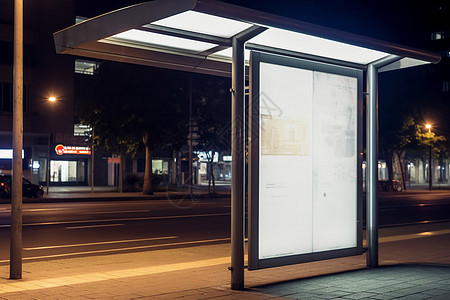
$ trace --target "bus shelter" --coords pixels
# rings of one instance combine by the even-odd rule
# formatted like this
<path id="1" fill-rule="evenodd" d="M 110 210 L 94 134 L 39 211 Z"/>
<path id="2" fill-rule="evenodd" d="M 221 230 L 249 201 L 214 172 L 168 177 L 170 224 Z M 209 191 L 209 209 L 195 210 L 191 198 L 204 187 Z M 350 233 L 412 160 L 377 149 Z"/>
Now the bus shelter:
<path id="1" fill-rule="evenodd" d="M 244 289 L 245 163 L 245 129 L 249 130 L 249 270 L 362 253 L 362 178 L 361 173 L 363 100 L 366 104 L 366 188 L 367 196 L 366 223 L 368 251 L 366 264 L 372 268 L 378 266 L 377 169 L 378 73 L 430 63 L 439 63 L 440 55 L 420 50 L 212 0 L 155 0 L 120 9 L 85 21 L 55 33 L 54 38 L 57 53 L 74 55 L 192 72 L 231 77 L 232 123 L 232 213 L 231 289 Z M 246 79 L 250 86 L 250 117 L 247 122 L 245 112 Z M 331 170 L 324 168 L 325 160 L 333 165 Z M 338 239 L 328 238 L 326 234 L 342 237 Z M 329 227 L 337 229 L 330 233 Z"/>

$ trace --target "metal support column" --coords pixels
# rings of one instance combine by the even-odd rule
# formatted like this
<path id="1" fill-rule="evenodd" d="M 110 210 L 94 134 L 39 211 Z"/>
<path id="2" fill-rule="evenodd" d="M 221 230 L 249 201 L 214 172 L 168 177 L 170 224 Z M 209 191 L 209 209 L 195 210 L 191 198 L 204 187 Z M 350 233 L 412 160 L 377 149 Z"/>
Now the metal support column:
<path id="1" fill-rule="evenodd" d="M 366 104 L 366 120 L 367 124 L 366 157 L 367 161 L 366 176 L 366 226 L 368 251 L 367 256 L 367 267 L 378 267 L 378 206 L 377 195 L 378 173 L 378 69 L 402 58 L 392 55 L 379 60 L 369 65 L 367 72 L 367 88 L 368 96 Z"/>
<path id="2" fill-rule="evenodd" d="M 193 139 L 192 137 L 193 133 L 192 126 L 193 128 L 192 109 L 192 76 L 191 74 L 189 81 L 189 159 L 188 172 L 189 170 L 188 180 L 189 192 L 191 196 L 192 194 L 193 182 Z"/>
<path id="3" fill-rule="evenodd" d="M 94 145 L 95 147 L 94 133 L 94 129 L 92 129 L 91 137 L 92 141 L 91 150 L 91 193 L 94 193 L 94 174 L 95 176 L 94 169 L 95 164 L 94 162 L 95 158 Z"/>
<path id="4" fill-rule="evenodd" d="M 234 37 L 232 43 L 233 48 L 232 57 L 232 131 L 231 138 L 232 166 L 231 215 L 231 241 L 232 245 L 231 256 L 231 289 L 238 290 L 244 289 L 244 192 L 244 178 L 245 148 L 244 141 L 245 137 L 244 130 L 245 111 L 244 107 L 245 95 L 245 75 L 244 52 L 244 42 Z"/>
<path id="5" fill-rule="evenodd" d="M 371 64 L 370 64 L 367 71 L 367 81 L 368 95 L 366 107 L 367 119 L 367 137 L 366 146 L 367 152 L 366 157 L 367 161 L 366 176 L 366 193 L 367 201 L 366 231 L 368 251 L 367 256 L 367 267 L 378 267 L 378 208 L 377 197 L 378 165 L 378 112 L 378 90 L 377 86 L 378 82 L 377 77 L 377 69 Z"/>
<path id="6" fill-rule="evenodd" d="M 13 131 L 12 142 L 13 154 L 12 177 L 11 217 L 11 232 L 10 255 L 10 279 L 22 279 L 22 174 L 23 176 L 22 163 L 23 135 L 23 0 L 14 0 L 14 46 L 13 93 L 14 97 L 13 112 Z"/>

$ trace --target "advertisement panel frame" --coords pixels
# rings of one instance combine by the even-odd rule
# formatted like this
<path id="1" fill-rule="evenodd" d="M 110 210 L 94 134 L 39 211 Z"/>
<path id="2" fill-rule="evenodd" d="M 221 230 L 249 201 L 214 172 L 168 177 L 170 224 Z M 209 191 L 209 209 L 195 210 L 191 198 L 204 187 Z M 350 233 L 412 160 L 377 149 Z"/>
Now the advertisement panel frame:
<path id="1" fill-rule="evenodd" d="M 252 270 L 322 260 L 363 254 L 362 241 L 362 219 L 363 215 L 362 194 L 362 175 L 363 107 L 363 74 L 362 70 L 306 60 L 255 51 L 251 51 L 250 60 L 250 85 L 249 108 L 249 154 L 248 179 L 249 217 L 248 244 L 249 248 L 248 255 L 248 269 Z M 259 208 L 260 162 L 260 106 L 261 96 L 260 77 L 261 63 L 264 63 L 304 70 L 320 72 L 357 78 L 356 127 L 356 146 L 357 150 L 356 157 L 356 214 L 356 247 L 344 248 L 315 252 L 290 255 L 260 259 L 259 254 L 259 239 L 260 231 Z"/>

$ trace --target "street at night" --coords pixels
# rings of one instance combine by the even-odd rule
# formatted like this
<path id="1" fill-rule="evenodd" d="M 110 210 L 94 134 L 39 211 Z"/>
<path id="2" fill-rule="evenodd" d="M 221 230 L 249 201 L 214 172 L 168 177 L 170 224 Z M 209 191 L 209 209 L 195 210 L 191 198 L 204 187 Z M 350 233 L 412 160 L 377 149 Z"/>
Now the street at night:
<path id="1" fill-rule="evenodd" d="M 275 296 L 293 298 L 308 299 L 323 296 L 355 296 L 365 295 L 398 297 L 419 293 L 426 298 L 444 299 L 449 292 L 441 282 L 448 281 L 448 271 L 450 239 L 450 226 L 449 215 L 450 191 L 407 191 L 380 194 L 380 268 L 366 269 L 365 255 L 361 255 L 251 272 L 246 271 L 248 289 L 239 293 L 229 290 L 230 235 L 230 199 L 227 193 L 218 197 L 196 199 L 194 206 L 176 207 L 183 204 L 181 199 L 170 199 L 163 193 L 137 200 L 143 195 L 128 196 L 122 200 L 117 195 L 109 200 L 96 193 L 94 197 L 87 193 L 63 201 L 51 202 L 52 198 L 36 200 L 40 203 L 24 203 L 24 272 L 27 278 L 23 283 L 13 284 L 7 280 L 0 280 L 0 299 L 10 299 L 18 296 L 27 299 L 83 297 L 99 299 L 132 299 L 144 297 L 173 299 L 181 296 L 193 299 L 224 297 L 239 299 L 250 297 L 258 299 L 267 299 Z M 1 241 L 9 240 L 9 204 L 0 204 L 1 229 Z M 1 243 L 0 271 L 6 279 L 8 270 L 8 243 Z M 377 276 L 383 285 L 389 282 L 389 289 L 378 290 L 376 281 L 372 282 L 371 276 Z M 353 283 L 364 279 L 367 284 L 355 288 Z M 425 283 L 418 279 L 428 273 Z M 327 290 L 319 290 L 316 286 L 326 286 Z M 89 200 L 80 202 L 80 197 Z M 94 199 L 100 196 L 102 201 Z"/>
<path id="2" fill-rule="evenodd" d="M 178 199 L 152 200 L 141 200 L 109 201 L 105 199 L 96 202 L 94 197 L 88 201 L 80 201 L 75 198 L 68 202 L 45 203 L 45 199 L 38 203 L 25 203 L 23 225 L 24 261 L 33 260 L 142 251 L 186 247 L 207 244 L 228 244 L 230 240 L 230 223 L 231 208 L 229 195 L 199 199 L 192 207 L 180 208 L 175 204 L 184 205 Z M 380 227 L 389 227 L 450 221 L 450 191 L 406 191 L 408 192 L 380 193 Z M 8 204 L 0 204 L 0 230 L 2 240 L 6 241 L 9 237 L 10 212 Z M 0 264 L 9 263 L 9 245 L 3 242 L 0 251 Z M 85 197 L 89 197 L 88 192 Z"/>
<path id="3" fill-rule="evenodd" d="M 447 0 L 374 2 L 315 0 L 288 1 L 250 0 L 82 0 L 46 1 L 0 0 L 0 300 L 135 299 L 415 299 L 450 300 L 450 5 Z"/>

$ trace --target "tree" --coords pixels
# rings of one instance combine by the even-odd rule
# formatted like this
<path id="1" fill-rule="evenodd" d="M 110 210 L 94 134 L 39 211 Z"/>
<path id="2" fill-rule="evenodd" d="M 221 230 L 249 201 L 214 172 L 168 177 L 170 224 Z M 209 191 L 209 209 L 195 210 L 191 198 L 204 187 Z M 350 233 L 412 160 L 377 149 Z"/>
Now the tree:
<path id="1" fill-rule="evenodd" d="M 229 79 L 202 75 L 196 75 L 194 78 L 193 95 L 195 110 L 193 113 L 193 118 L 198 128 L 198 143 L 195 150 L 206 152 L 210 170 L 210 179 L 208 188 L 211 193 L 211 182 L 212 184 L 212 192 L 216 193 L 214 170 L 214 155 L 218 153 L 230 151 L 231 135 L 231 98 L 229 92 L 230 84 Z"/>
<path id="2" fill-rule="evenodd" d="M 438 158 L 442 152 L 443 153 L 446 149 L 445 145 L 442 143 L 446 141 L 446 138 L 443 136 L 439 136 L 435 134 L 436 133 L 431 131 L 432 125 L 417 125 L 416 138 L 420 146 L 425 146 L 429 151 L 429 172 L 430 170 L 429 177 L 429 189 L 432 190 L 432 177 L 433 179 L 432 172 L 432 154 Z"/>
<path id="3" fill-rule="evenodd" d="M 78 105 L 77 111 L 81 122 L 94 128 L 97 138 L 97 144 L 104 145 L 108 151 L 122 155 L 127 154 L 133 157 L 145 150 L 146 159 L 143 194 L 149 194 L 153 193 L 152 178 L 152 154 L 155 149 L 168 146 L 175 147 L 181 147 L 181 140 L 187 136 L 187 100 L 186 75 L 181 72 L 131 65 L 108 62 L 103 64 L 95 78 L 95 90 L 92 96 L 81 100 Z"/>
<path id="4" fill-rule="evenodd" d="M 447 98 L 434 83 L 436 78 L 430 77 L 432 65 L 428 65 L 390 72 L 386 72 L 380 73 L 379 79 L 380 89 L 379 88 L 380 152 L 385 155 L 389 173 L 390 179 L 393 179 L 392 161 L 396 161 L 400 166 L 402 184 L 406 183 L 404 176 L 406 169 L 404 162 L 406 155 L 425 153 L 424 149 L 425 145 L 417 137 L 416 132 L 420 132 L 420 124 L 426 123 L 425 120 L 433 120 L 433 123 L 439 124 L 440 132 L 445 136 L 449 136 L 450 124 L 450 120 L 447 115 L 450 108 L 450 102 Z M 439 147 L 445 146 L 443 142 L 440 142 Z"/>
<path id="5" fill-rule="evenodd" d="M 390 180 L 394 179 L 394 170 L 393 163 L 397 164 L 397 169 L 400 170 L 401 184 L 403 189 L 405 189 L 405 165 L 404 160 L 406 151 L 415 138 L 415 123 L 414 118 L 410 114 L 398 112 L 397 114 L 397 118 L 384 118 L 389 121 L 382 124 L 385 126 L 380 125 L 380 148 L 386 157 L 386 163 Z"/>

